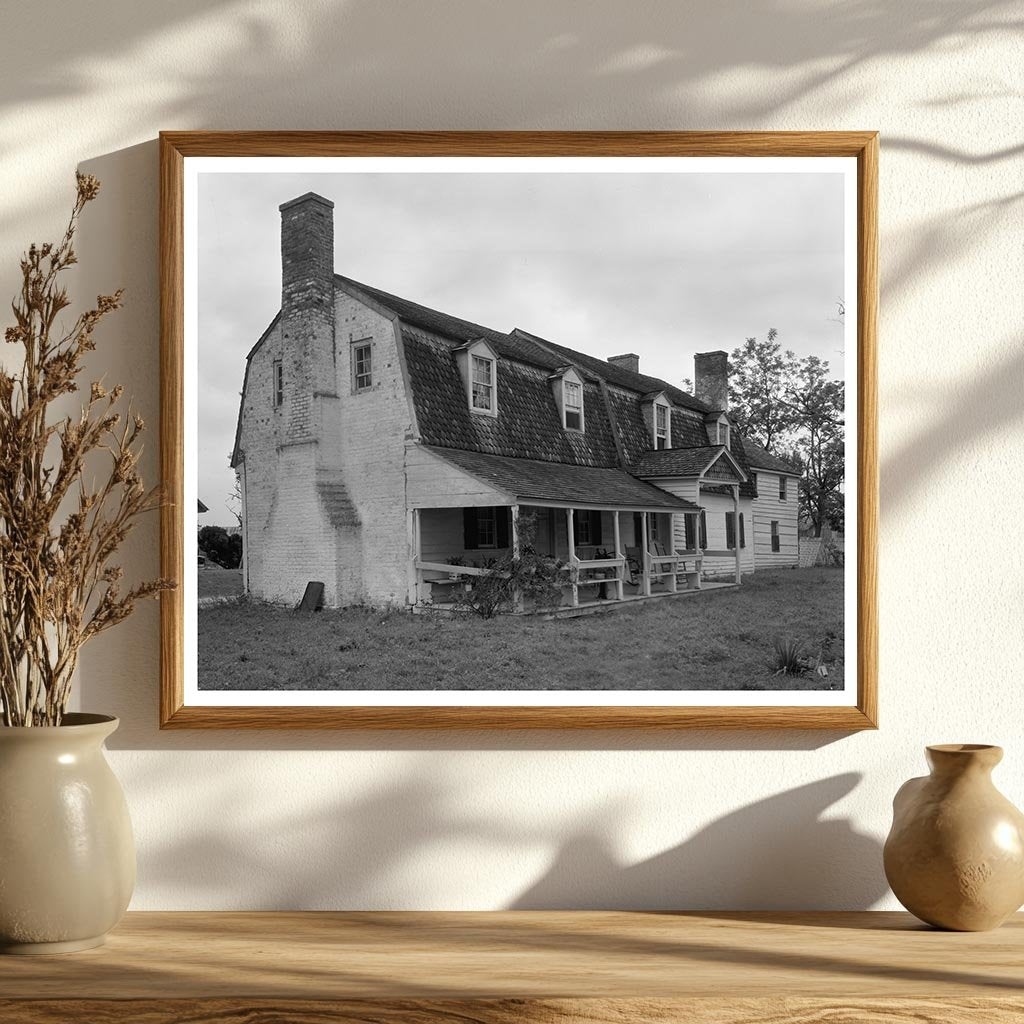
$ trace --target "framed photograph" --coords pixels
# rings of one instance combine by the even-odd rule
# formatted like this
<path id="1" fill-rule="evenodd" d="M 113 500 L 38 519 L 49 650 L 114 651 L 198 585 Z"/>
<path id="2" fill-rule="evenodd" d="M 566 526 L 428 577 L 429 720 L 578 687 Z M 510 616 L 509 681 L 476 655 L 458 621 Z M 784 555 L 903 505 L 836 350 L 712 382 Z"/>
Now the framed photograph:
<path id="1" fill-rule="evenodd" d="M 872 728 L 877 725 L 876 133 L 299 133 L 163 133 L 161 143 L 163 573 L 180 583 L 162 598 L 162 727 L 517 728 Z"/>

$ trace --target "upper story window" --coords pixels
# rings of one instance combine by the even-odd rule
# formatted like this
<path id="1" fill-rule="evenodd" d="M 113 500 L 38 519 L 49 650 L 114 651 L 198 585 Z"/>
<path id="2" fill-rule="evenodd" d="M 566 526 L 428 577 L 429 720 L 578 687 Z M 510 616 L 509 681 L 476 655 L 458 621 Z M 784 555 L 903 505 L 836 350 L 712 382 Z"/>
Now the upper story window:
<path id="1" fill-rule="evenodd" d="M 284 392 L 283 365 L 281 360 L 275 360 L 273 363 L 273 403 L 275 407 L 279 407 L 283 405 Z"/>
<path id="2" fill-rule="evenodd" d="M 584 397 L 584 379 L 574 367 L 567 365 L 559 368 L 547 378 L 552 390 L 552 394 L 563 429 L 579 432 L 583 432 L 585 428 Z"/>
<path id="3" fill-rule="evenodd" d="M 721 419 L 718 424 L 718 444 L 728 447 L 730 446 L 730 427 L 727 421 Z"/>
<path id="4" fill-rule="evenodd" d="M 786 477 L 780 475 L 779 480 L 779 499 L 783 501 L 787 500 L 787 487 L 788 481 Z"/>
<path id="5" fill-rule="evenodd" d="M 497 370 L 499 356 L 483 337 L 459 345 L 453 352 L 465 391 L 468 408 L 472 413 L 497 417 L 498 413 Z"/>
<path id="6" fill-rule="evenodd" d="M 357 392 L 373 389 L 373 372 L 372 343 L 368 341 L 360 341 L 353 345 L 352 354 L 353 390 Z"/>
<path id="7" fill-rule="evenodd" d="M 472 371 L 471 382 L 471 408 L 476 411 L 489 412 L 495 412 L 495 383 L 494 379 L 495 361 L 484 356 L 472 355 L 471 360 Z"/>
<path id="8" fill-rule="evenodd" d="M 658 449 L 666 449 L 671 447 L 671 423 L 668 406 L 660 404 L 655 404 L 655 447 Z"/>
<path id="9" fill-rule="evenodd" d="M 571 380 L 563 380 L 563 421 L 565 428 L 579 431 L 583 431 L 583 392 L 581 384 Z"/>

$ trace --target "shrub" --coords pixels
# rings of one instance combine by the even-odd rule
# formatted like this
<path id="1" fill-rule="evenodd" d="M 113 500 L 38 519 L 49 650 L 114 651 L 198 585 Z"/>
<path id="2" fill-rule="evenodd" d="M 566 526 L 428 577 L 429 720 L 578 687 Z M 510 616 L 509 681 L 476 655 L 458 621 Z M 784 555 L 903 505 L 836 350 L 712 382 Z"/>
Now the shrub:
<path id="1" fill-rule="evenodd" d="M 470 584 L 470 589 L 456 599 L 456 604 L 488 619 L 496 615 L 502 606 L 512 604 L 518 594 L 524 601 L 531 601 L 538 610 L 552 610 L 560 605 L 563 586 L 570 582 L 570 570 L 563 562 L 549 555 L 539 554 L 534 547 L 536 524 L 533 516 L 523 515 L 519 521 L 520 555 L 515 558 L 511 551 L 502 558 L 487 560 L 483 567 L 489 570 L 486 574 L 465 577 Z"/>
<path id="2" fill-rule="evenodd" d="M 776 637 L 773 642 L 774 656 L 771 665 L 776 674 L 797 675 L 802 674 L 806 666 L 802 657 L 803 646 L 801 642 L 791 637 Z"/>

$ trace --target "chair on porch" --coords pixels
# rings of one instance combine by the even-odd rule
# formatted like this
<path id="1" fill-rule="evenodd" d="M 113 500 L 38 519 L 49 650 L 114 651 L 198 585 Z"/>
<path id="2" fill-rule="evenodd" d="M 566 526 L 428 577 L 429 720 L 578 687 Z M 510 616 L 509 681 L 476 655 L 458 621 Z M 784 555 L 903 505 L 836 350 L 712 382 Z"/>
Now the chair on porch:
<path id="1" fill-rule="evenodd" d="M 624 553 L 629 580 L 629 583 L 634 586 L 639 586 L 642 581 L 643 571 L 643 561 L 640 547 L 625 547 Z"/>

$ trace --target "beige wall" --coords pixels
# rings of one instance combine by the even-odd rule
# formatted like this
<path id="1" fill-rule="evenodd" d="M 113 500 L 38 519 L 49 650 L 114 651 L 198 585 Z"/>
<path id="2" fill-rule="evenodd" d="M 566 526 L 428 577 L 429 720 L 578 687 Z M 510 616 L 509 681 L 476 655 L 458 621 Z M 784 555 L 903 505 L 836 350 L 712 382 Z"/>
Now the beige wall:
<path id="1" fill-rule="evenodd" d="M 1019 280 L 1021 227 L 1019 45 L 1015 5 L 965 0 L 881 4 L 625 2 L 481 4 L 471 0 L 416 4 L 361 0 L 180 0 L 176 4 L 40 1 L 6 5 L 0 48 L 0 297 L 13 294 L 22 246 L 60 231 L 76 163 L 102 177 L 105 194 L 85 218 L 74 290 L 80 300 L 124 284 L 128 306 L 103 328 L 93 368 L 127 384 L 152 425 L 158 420 L 157 131 L 168 128 L 879 129 L 882 133 L 880 196 L 881 731 L 851 736 L 821 733 L 533 734 L 160 733 L 157 728 L 158 623 L 153 605 L 85 650 L 80 702 L 121 716 L 110 759 L 127 788 L 139 846 L 138 908 L 632 906 L 662 907 L 890 907 L 879 854 L 897 785 L 922 769 L 925 742 L 990 741 L 1007 746 L 999 784 L 1024 804 L 1024 716 L 1021 712 L 1024 519 L 1010 512 L 1024 504 L 1019 455 L 1024 445 L 1024 300 Z M 1000 496 L 971 510 L 977 534 L 999 538 L 999 558 L 975 559 L 954 585 L 927 585 L 963 563 L 965 499 L 998 486 Z M 135 534 L 125 556 L 131 572 L 156 572 L 156 521 Z M 157 447 L 151 440 L 143 467 L 153 480 Z"/>

